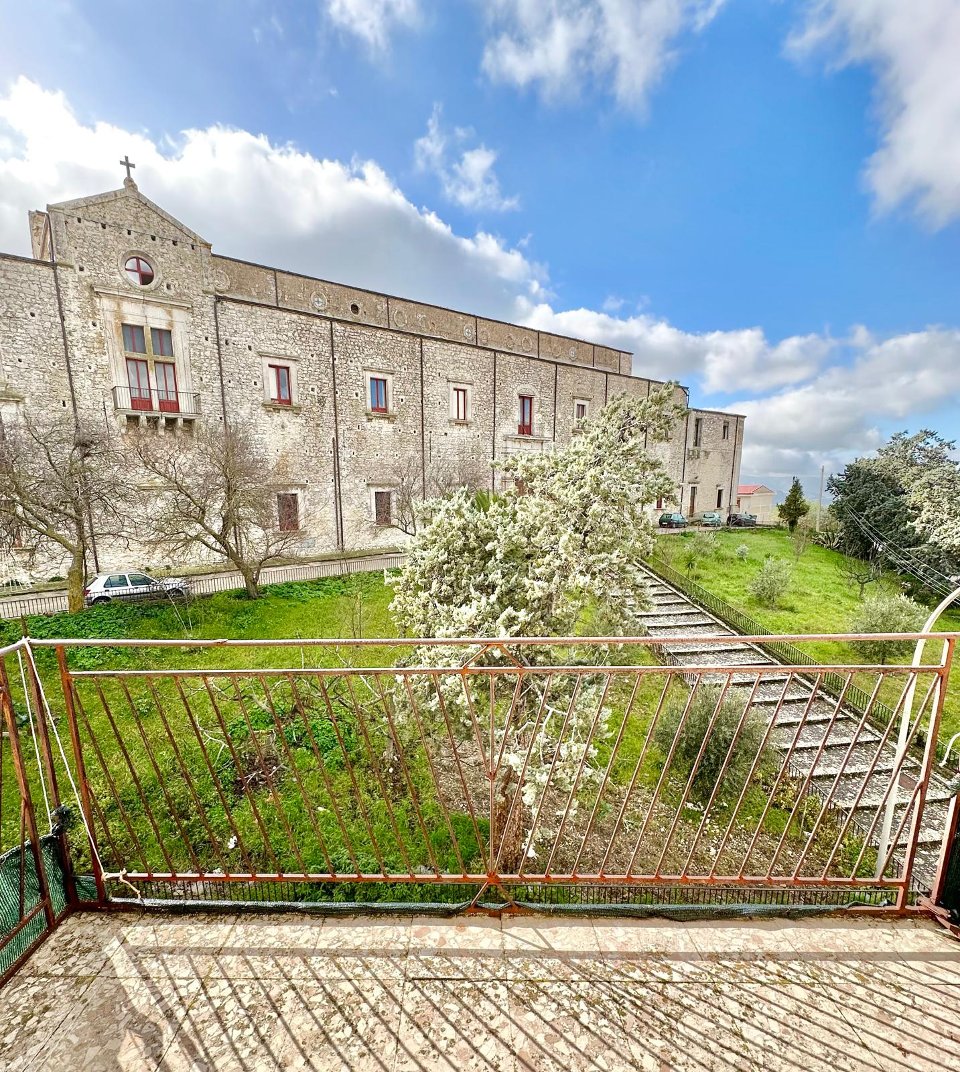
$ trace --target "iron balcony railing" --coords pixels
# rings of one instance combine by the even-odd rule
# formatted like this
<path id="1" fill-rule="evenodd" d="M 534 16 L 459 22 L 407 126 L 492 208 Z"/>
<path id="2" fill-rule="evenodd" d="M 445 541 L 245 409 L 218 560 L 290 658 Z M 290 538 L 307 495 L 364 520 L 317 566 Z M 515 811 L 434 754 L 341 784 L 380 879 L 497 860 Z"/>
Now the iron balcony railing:
<path id="1" fill-rule="evenodd" d="M 153 415 L 176 416 L 193 418 L 200 414 L 200 396 L 197 392 L 165 391 L 143 388 L 132 388 L 128 386 L 115 386 L 112 390 L 113 403 L 116 410 L 131 414 L 143 413 Z"/>
<path id="2" fill-rule="evenodd" d="M 692 660 L 682 666 L 654 664 L 650 655 L 663 638 L 221 641 L 25 640 L 0 651 L 0 696 L 5 732 L 0 851 L 16 858 L 0 896 L 10 906 L 0 952 L 40 913 L 53 926 L 59 914 L 46 879 L 30 894 L 29 867 L 48 876 L 43 854 L 32 849 L 45 835 L 64 847 L 70 902 L 101 906 L 142 896 L 170 901 L 355 901 L 478 904 L 683 902 L 691 890 L 710 889 L 709 903 L 863 904 L 904 911 L 920 892 L 939 890 L 950 791 L 933 766 L 956 635 L 938 634 L 943 659 L 931 666 L 823 666 L 809 672 L 732 660 L 722 638 L 672 638 L 670 647 L 688 647 Z M 873 725 L 872 708 L 881 693 L 894 695 L 896 717 L 881 731 Z M 845 705 L 853 684 L 867 689 L 872 702 L 861 716 Z M 824 689 L 827 674 L 843 677 L 839 698 Z"/>

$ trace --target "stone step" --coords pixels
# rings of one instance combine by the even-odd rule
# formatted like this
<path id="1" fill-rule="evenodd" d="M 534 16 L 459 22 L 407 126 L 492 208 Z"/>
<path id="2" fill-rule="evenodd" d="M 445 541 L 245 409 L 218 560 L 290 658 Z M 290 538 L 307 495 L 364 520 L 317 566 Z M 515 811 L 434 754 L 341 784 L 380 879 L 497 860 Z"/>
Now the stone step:
<path id="1" fill-rule="evenodd" d="M 737 635 L 730 630 L 712 624 L 706 625 L 693 625 L 685 624 L 681 627 L 682 631 L 678 635 L 687 636 L 724 637 L 733 637 Z M 645 628 L 652 635 L 669 635 L 670 626 L 645 624 Z"/>
<path id="2" fill-rule="evenodd" d="M 662 645 L 663 649 L 674 654 L 702 654 L 753 651 L 749 646 L 742 643 L 721 641 L 720 642 L 707 644 L 700 642 L 693 644 L 675 644 L 667 643 Z"/>
<path id="3" fill-rule="evenodd" d="M 713 673 L 707 672 L 703 674 L 701 680 L 702 684 L 723 685 L 729 681 L 731 687 L 751 690 L 756 682 L 757 678 L 756 672 L 743 671 L 745 672 L 735 672 L 729 675 L 725 673 Z M 770 682 L 772 688 L 781 677 L 775 674 L 764 674 L 763 681 Z M 786 680 L 785 675 L 782 680 Z"/>
<path id="4" fill-rule="evenodd" d="M 798 698 L 794 700 L 787 699 L 775 712 L 777 726 L 793 726 L 800 724 L 808 725 L 818 723 L 828 723 L 835 718 L 837 724 L 851 721 L 851 716 L 841 712 L 837 713 L 829 703 L 818 699 L 810 702 L 808 698 Z M 775 711 L 768 711 L 768 717 L 773 717 Z"/>
<path id="5" fill-rule="evenodd" d="M 840 727 L 822 721 L 822 723 L 795 723 L 791 726 L 775 726 L 770 733 L 770 743 L 784 752 L 793 746 L 794 755 L 790 758 L 794 766 L 812 763 L 816 757 L 816 751 L 827 738 L 820 761 L 823 762 L 827 754 L 844 756 L 851 743 L 857 748 L 872 748 L 872 755 L 876 754 L 876 736 L 866 732 L 859 734 L 851 732 L 850 727 Z"/>
<path id="6" fill-rule="evenodd" d="M 664 610 L 659 607 L 652 607 L 648 610 L 642 610 L 640 613 L 641 617 L 674 617 L 680 622 L 684 622 L 690 617 L 701 617 L 708 622 L 714 621 L 698 607 L 691 607 L 689 603 L 678 606 L 676 610 Z"/>
<path id="7" fill-rule="evenodd" d="M 682 615 L 671 614 L 666 615 L 655 612 L 641 612 L 641 617 L 644 621 L 644 626 L 655 625 L 669 626 L 681 633 L 682 628 L 687 625 L 715 625 L 712 619 L 697 610 L 684 611 Z"/>
<path id="8" fill-rule="evenodd" d="M 809 696 L 809 689 L 793 680 L 786 691 L 784 687 L 789 678 L 785 672 L 778 677 L 771 675 L 765 675 L 755 693 L 752 702 L 755 706 L 774 707 L 782 700 L 784 704 L 794 701 L 805 701 Z"/>
<path id="9" fill-rule="evenodd" d="M 743 651 L 725 652 L 714 652 L 677 654 L 678 659 L 682 665 L 721 666 L 733 665 L 740 666 L 772 666 L 776 665 L 773 661 L 748 646 Z"/>
<path id="10" fill-rule="evenodd" d="M 865 744 L 865 737 L 856 731 L 856 727 L 847 725 L 839 727 L 835 726 L 831 729 L 827 747 L 835 750 L 839 748 L 848 748 L 853 744 Z M 803 751 L 809 748 L 819 748 L 823 738 L 823 734 L 814 739 L 803 739 L 803 733 L 800 740 L 794 746 L 794 751 Z M 783 746 L 790 747 L 789 743 Z M 871 738 L 866 738 L 867 742 Z"/>
<path id="11" fill-rule="evenodd" d="M 950 794 L 945 791 L 930 786 L 925 806 L 923 828 L 925 833 L 932 828 L 941 830 L 946 817 Z M 882 791 L 865 795 L 853 809 L 855 816 L 865 812 L 871 813 L 871 820 L 878 807 L 885 807 L 887 802 Z M 895 810 L 894 828 L 898 825 L 902 817 L 906 802 L 912 792 L 912 788 L 902 785 L 898 795 L 900 801 Z"/>

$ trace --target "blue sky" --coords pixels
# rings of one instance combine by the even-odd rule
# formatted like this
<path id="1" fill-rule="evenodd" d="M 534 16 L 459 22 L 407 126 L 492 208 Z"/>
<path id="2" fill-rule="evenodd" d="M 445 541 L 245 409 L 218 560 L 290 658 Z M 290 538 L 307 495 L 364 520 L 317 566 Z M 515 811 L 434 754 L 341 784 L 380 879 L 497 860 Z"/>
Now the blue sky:
<path id="1" fill-rule="evenodd" d="M 820 464 L 833 471 L 895 430 L 928 425 L 960 437 L 960 313 L 957 301 L 960 200 L 960 7 L 956 0 L 816 0 L 216 0 L 139 5 L 119 0 L 51 0 L 29 5 L 0 0 L 0 249 L 26 252 L 25 209 L 119 185 L 118 157 L 129 151 L 142 189 L 225 252 L 597 339 L 635 350 L 635 371 L 687 382 L 697 405 L 736 407 L 749 415 L 743 476 L 783 487 L 798 472 L 813 493 Z"/>

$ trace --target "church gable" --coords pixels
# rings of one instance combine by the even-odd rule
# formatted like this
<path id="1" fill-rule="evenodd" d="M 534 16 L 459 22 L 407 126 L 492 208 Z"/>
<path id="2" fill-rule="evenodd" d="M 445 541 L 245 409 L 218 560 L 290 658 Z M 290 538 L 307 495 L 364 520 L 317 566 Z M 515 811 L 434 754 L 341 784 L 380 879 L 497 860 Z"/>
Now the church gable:
<path id="1" fill-rule="evenodd" d="M 132 179 L 127 179 L 121 189 L 49 205 L 47 211 L 68 217 L 73 216 L 106 224 L 134 226 L 142 230 L 157 230 L 166 237 L 179 237 L 186 241 L 210 248 L 210 243 L 141 193 Z"/>

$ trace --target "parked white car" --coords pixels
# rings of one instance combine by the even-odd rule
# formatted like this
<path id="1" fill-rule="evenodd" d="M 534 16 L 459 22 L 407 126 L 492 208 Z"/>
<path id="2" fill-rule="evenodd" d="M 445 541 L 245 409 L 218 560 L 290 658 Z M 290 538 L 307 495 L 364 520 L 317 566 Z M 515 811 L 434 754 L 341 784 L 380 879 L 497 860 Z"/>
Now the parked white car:
<path id="1" fill-rule="evenodd" d="M 86 606 L 108 603 L 114 600 L 133 601 L 167 598 L 174 599 L 184 598 L 190 594 L 190 582 L 182 578 L 171 578 L 155 579 L 140 570 L 126 573 L 99 574 L 84 588 L 84 601 Z"/>

